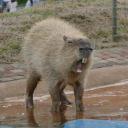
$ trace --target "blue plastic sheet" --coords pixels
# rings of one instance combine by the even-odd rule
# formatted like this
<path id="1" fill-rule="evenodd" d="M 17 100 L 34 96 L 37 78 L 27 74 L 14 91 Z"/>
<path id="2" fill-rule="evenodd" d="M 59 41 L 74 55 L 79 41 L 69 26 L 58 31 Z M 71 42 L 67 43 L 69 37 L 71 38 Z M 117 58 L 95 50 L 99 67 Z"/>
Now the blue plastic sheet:
<path id="1" fill-rule="evenodd" d="M 105 120 L 101 120 L 87 119 L 77 119 L 79 120 L 75 120 L 67 122 L 64 124 L 63 123 L 63 128 L 128 128 L 128 122 L 126 121 L 119 121 Z"/>

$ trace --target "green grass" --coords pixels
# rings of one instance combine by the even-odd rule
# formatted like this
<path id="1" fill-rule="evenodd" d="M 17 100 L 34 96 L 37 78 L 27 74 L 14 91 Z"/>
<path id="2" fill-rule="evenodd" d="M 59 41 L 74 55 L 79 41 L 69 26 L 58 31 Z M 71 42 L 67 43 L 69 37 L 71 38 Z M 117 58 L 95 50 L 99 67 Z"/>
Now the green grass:
<path id="1" fill-rule="evenodd" d="M 11 54 L 15 54 L 13 53 L 18 54 L 19 54 L 21 50 L 21 48 L 20 44 L 15 44 L 11 42 L 10 42 L 6 44 L 5 47 L 0 48 L 0 51 L 3 52 L 7 51 L 11 53 Z"/>
<path id="2" fill-rule="evenodd" d="M 0 47 L 0 60 L 2 61 L 11 62 L 15 61 L 19 61 L 19 57 L 16 55 L 19 55 L 21 51 L 21 44 L 16 43 L 18 44 L 14 44 L 13 42 L 10 42 L 6 43 L 7 44 L 3 47 Z"/>
<path id="3" fill-rule="evenodd" d="M 20 5 L 25 5 L 27 1 L 28 0 L 17 0 L 19 6 Z"/>
<path id="4" fill-rule="evenodd" d="M 128 45 L 127 39 L 124 38 L 124 36 L 119 36 L 123 33 L 128 33 L 128 28 L 126 29 L 125 30 L 124 25 L 128 25 L 128 17 L 126 18 L 124 17 L 124 13 L 125 12 L 120 9 L 118 9 L 118 29 L 117 42 L 113 42 L 111 38 L 112 34 L 112 14 L 111 5 L 112 1 L 110 0 L 74 0 L 75 1 L 67 0 L 60 0 L 57 2 L 58 0 L 47 0 L 45 4 L 45 6 L 43 3 L 26 9 L 21 10 L 11 13 L 5 13 L 0 15 L 1 22 L 3 18 L 3 21 L 1 25 L 0 23 L 0 30 L 5 29 L 4 33 L 0 33 L 0 58 L 1 60 L 7 58 L 6 61 L 13 61 L 18 60 L 20 51 L 21 51 L 21 46 L 28 31 L 35 23 L 44 19 L 50 16 L 57 17 L 61 18 L 73 24 L 78 28 L 92 40 L 95 44 L 95 49 L 100 49 L 113 47 L 122 46 L 126 46 L 127 43 Z M 3 43 L 5 39 L 6 39 L 6 43 Z M 86 12 L 86 8 L 87 6 L 87 10 Z M 15 56 L 15 60 L 14 58 L 13 56 Z"/>

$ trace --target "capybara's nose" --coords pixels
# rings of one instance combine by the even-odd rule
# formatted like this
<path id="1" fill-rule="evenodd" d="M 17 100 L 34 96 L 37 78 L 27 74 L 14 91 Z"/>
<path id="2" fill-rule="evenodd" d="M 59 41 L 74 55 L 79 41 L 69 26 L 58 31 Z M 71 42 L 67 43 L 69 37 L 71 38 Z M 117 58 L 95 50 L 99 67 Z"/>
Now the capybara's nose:
<path id="1" fill-rule="evenodd" d="M 94 50 L 91 48 L 86 49 L 92 51 Z"/>
<path id="2" fill-rule="evenodd" d="M 85 47 L 87 48 L 79 48 L 80 53 L 81 52 L 86 51 L 91 51 L 92 53 L 93 49 L 89 47 Z"/>
<path id="3" fill-rule="evenodd" d="M 79 48 L 79 52 L 82 58 L 89 58 L 92 53 L 93 49 L 89 47 L 84 47 L 86 48 Z"/>

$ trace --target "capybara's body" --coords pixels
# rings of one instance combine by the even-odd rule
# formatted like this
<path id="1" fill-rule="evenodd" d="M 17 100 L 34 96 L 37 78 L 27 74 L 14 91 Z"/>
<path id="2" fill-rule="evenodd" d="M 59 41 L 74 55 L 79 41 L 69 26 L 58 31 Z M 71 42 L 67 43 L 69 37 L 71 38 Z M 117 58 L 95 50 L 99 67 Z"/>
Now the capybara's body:
<path id="1" fill-rule="evenodd" d="M 68 23 L 62 20 L 53 18 L 49 18 L 47 19 L 42 21 L 36 24 L 29 32 L 29 33 L 26 38 L 23 49 L 24 56 L 26 63 L 28 67 L 28 73 L 26 89 L 26 107 L 33 107 L 33 93 L 36 87 L 38 82 L 42 78 L 46 80 L 49 86 L 49 92 L 51 96 L 52 100 L 52 107 L 51 111 L 54 112 L 58 112 L 59 108 L 60 102 L 63 104 L 67 104 L 71 103 L 66 97 L 63 91 L 66 85 L 69 84 L 73 86 L 75 95 L 76 110 L 79 111 L 83 111 L 84 109 L 82 99 L 84 87 L 84 82 L 87 70 L 91 62 L 91 54 L 92 50 L 91 45 L 86 36 L 77 29 Z"/>

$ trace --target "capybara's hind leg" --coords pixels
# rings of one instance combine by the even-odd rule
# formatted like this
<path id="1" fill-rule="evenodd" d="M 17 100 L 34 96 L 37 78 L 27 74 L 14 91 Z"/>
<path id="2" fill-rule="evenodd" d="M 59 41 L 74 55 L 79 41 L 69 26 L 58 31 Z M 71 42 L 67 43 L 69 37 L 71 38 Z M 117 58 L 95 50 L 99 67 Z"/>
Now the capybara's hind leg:
<path id="1" fill-rule="evenodd" d="M 60 99 L 59 94 L 59 90 L 55 87 L 51 89 L 50 88 L 49 92 L 51 96 L 52 102 L 51 112 L 59 112 Z"/>
<path id="2" fill-rule="evenodd" d="M 34 108 L 33 99 L 33 93 L 37 85 L 40 80 L 40 76 L 38 75 L 34 72 L 29 72 L 28 75 L 26 85 L 26 106 L 24 107 L 29 108 Z"/>
<path id="3" fill-rule="evenodd" d="M 64 88 L 67 86 L 65 84 L 60 90 L 60 92 L 59 92 L 61 104 L 73 104 L 74 102 L 69 101 L 66 96 L 64 92 Z"/>
<path id="4" fill-rule="evenodd" d="M 54 84 L 53 80 L 50 81 L 52 82 L 48 84 L 50 84 L 49 88 L 49 92 L 51 96 L 52 102 L 51 112 L 59 112 L 60 98 L 59 94 L 60 90 L 60 87 L 62 83 L 62 81 L 58 81 L 57 83 L 57 79 Z M 55 85 L 55 83 L 56 83 L 56 84 Z"/>

